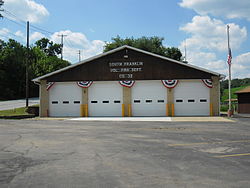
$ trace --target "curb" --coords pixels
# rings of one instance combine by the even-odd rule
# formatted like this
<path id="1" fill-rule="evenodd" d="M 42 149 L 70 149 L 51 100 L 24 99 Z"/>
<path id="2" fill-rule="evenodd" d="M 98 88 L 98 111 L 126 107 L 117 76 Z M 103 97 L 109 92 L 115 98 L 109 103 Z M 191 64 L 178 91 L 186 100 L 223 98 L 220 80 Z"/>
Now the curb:
<path id="1" fill-rule="evenodd" d="M 28 114 L 30 115 L 22 115 L 8 116 L 0 116 L 0 119 L 24 119 L 37 117 L 33 114 Z"/>

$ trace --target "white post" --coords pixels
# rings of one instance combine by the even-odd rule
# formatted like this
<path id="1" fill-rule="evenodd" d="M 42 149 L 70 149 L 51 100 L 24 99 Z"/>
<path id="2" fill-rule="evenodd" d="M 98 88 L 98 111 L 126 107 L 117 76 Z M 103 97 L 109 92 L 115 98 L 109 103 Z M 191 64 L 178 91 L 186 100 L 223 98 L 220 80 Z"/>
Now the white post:
<path id="1" fill-rule="evenodd" d="M 232 58 L 230 45 L 229 40 L 229 25 L 227 25 L 227 29 L 228 45 L 228 57 L 227 61 L 229 68 L 229 76 L 228 83 L 229 97 L 228 96 L 229 100 L 229 106 L 228 113 L 228 117 L 231 117 L 232 113 L 231 104 L 231 58 Z"/>

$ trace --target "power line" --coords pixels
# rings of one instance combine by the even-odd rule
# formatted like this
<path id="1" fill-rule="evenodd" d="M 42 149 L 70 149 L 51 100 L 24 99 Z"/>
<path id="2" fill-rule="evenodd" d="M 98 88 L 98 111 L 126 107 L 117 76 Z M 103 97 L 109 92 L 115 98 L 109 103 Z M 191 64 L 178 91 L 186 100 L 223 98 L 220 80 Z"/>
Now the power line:
<path id="1" fill-rule="evenodd" d="M 66 38 L 65 37 L 65 42 L 69 47 L 74 48 L 74 46 L 71 42 L 71 41 Z"/>
<path id="2" fill-rule="evenodd" d="M 26 23 L 25 21 L 21 19 L 17 16 L 9 11 L 5 9 L 4 12 L 6 14 L 12 18 L 9 18 L 5 16 L 4 17 L 9 20 L 25 28 L 26 28 Z M 30 24 L 30 30 L 37 31 L 39 31 L 47 36 L 50 34 L 51 35 L 55 32 L 49 31 L 40 27 L 36 26 L 32 24 Z M 18 20 L 20 22 L 17 22 Z M 17 21 L 15 21 L 16 19 Z"/>
<path id="3" fill-rule="evenodd" d="M 0 39 L 2 37 L 8 39 L 12 39 L 9 37 L 5 37 L 7 36 L 0 35 Z"/>
<path id="4" fill-rule="evenodd" d="M 31 27 L 41 31 L 42 33 L 53 34 L 55 32 L 51 32 L 44 29 L 42 29 L 36 26 L 32 25 L 30 25 Z"/>
<path id="5" fill-rule="evenodd" d="M 25 28 L 26 26 L 23 24 L 19 22 L 13 20 L 5 16 L 3 16 L 4 18 L 20 26 Z"/>
<path id="6" fill-rule="evenodd" d="M 4 10 L 3 9 L 4 13 L 9 15 L 10 16 L 15 18 L 15 19 L 20 21 L 24 23 L 25 25 L 25 21 L 21 19 L 17 16 L 9 11 L 5 9 Z"/>
<path id="7" fill-rule="evenodd" d="M 16 37 L 23 38 L 20 36 L 16 35 L 16 34 L 9 31 L 1 30 L 1 32 L 3 32 L 7 34 L 10 34 Z M 11 38 L 9 37 L 8 37 L 9 39 Z"/>

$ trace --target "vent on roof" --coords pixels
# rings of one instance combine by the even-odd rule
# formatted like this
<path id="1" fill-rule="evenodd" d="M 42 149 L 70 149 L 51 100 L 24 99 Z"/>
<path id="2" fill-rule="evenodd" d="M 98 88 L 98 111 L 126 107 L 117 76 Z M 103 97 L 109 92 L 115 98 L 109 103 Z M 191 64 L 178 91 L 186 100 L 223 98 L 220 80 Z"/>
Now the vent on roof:
<path id="1" fill-rule="evenodd" d="M 126 48 L 125 52 L 124 57 L 126 60 L 129 56 L 128 55 L 128 50 Z"/>

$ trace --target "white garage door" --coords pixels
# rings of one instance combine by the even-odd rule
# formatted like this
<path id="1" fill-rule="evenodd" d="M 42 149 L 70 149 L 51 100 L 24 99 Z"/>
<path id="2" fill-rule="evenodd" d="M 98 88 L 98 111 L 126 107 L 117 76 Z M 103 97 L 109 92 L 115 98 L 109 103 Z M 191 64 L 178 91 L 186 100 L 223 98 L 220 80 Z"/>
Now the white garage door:
<path id="1" fill-rule="evenodd" d="M 209 88 L 204 85 L 201 80 L 196 80 L 198 81 L 180 81 L 174 89 L 174 94 L 175 114 L 177 116 L 207 116 L 209 115 L 210 95 Z"/>
<path id="2" fill-rule="evenodd" d="M 157 81 L 136 81 L 133 87 L 132 88 L 132 115 L 135 116 L 166 116 L 166 112 L 167 94 L 167 89 L 165 88 L 160 80 L 155 80 Z"/>
<path id="3" fill-rule="evenodd" d="M 108 82 L 94 82 L 89 88 L 88 98 L 89 110 L 89 116 L 122 116 L 122 112 L 123 96 L 122 91 L 123 93 L 122 86 L 116 81 L 110 82 L 106 81 Z"/>
<path id="4" fill-rule="evenodd" d="M 80 116 L 80 105 L 82 102 L 82 89 L 74 82 L 56 82 L 49 90 L 49 116 L 62 117 Z"/>

